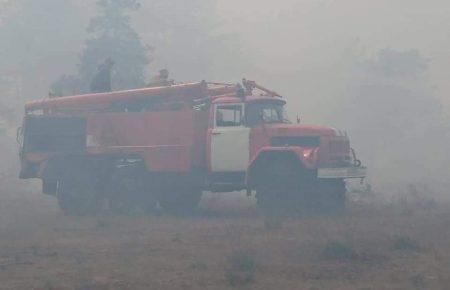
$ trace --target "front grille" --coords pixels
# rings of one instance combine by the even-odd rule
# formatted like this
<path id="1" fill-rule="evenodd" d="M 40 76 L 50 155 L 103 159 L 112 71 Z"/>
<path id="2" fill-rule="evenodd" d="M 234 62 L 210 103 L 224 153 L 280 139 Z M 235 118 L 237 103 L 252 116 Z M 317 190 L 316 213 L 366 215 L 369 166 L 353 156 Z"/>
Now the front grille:
<path id="1" fill-rule="evenodd" d="M 329 146 L 331 155 L 332 154 L 349 154 L 350 150 L 349 140 L 331 140 Z"/>
<path id="2" fill-rule="evenodd" d="M 340 139 L 336 140 L 330 140 L 329 147 L 329 162 L 336 165 L 345 165 L 349 163 L 350 161 L 350 145 L 348 139 Z"/>
<path id="3" fill-rule="evenodd" d="M 309 148 L 315 148 L 320 146 L 320 137 L 316 136 L 298 136 L 296 137 L 276 137 L 272 138 L 271 142 L 271 146 L 278 147 L 296 146 L 300 147 Z"/>

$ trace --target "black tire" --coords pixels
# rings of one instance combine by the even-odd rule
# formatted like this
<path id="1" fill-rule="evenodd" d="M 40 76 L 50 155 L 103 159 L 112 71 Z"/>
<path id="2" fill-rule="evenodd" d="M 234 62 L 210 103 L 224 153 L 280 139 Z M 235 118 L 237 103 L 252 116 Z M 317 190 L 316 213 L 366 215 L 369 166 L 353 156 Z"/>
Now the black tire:
<path id="1" fill-rule="evenodd" d="M 267 186 L 260 186 L 256 191 L 256 197 L 258 206 L 265 211 L 284 209 L 290 205 L 292 206 L 292 200 L 288 197 L 289 191 Z"/>
<path id="2" fill-rule="evenodd" d="M 171 213 L 178 214 L 189 214 L 195 212 L 198 207 L 200 201 L 202 196 L 202 191 L 198 189 L 189 188 L 185 189 L 166 189 L 161 191 L 159 195 L 158 201 L 161 207 L 165 210 Z"/>
<path id="3" fill-rule="evenodd" d="M 63 212 L 68 215 L 75 215 L 79 216 L 97 214 L 101 207 L 101 202 L 93 184 L 89 184 L 88 182 L 84 182 L 67 179 L 61 180 L 58 183 L 57 199 L 60 207 Z"/>
<path id="4" fill-rule="evenodd" d="M 345 182 L 339 179 L 325 180 L 316 179 L 315 172 L 306 170 L 296 162 L 283 156 L 279 158 L 275 158 L 270 166 L 265 166 L 265 170 L 260 172 L 256 189 L 256 195 L 258 206 L 262 209 L 265 214 L 298 214 L 302 215 L 319 214 L 341 214 L 345 211 L 346 199 L 345 192 L 346 194 Z"/>
<path id="5" fill-rule="evenodd" d="M 279 156 L 274 156 L 265 164 L 261 164 L 257 175 L 256 192 L 257 204 L 265 214 L 274 214 L 278 215 L 282 212 L 286 213 L 287 209 L 291 212 L 298 210 L 299 200 L 301 198 L 299 195 L 299 190 L 302 182 L 301 181 L 299 175 L 302 169 L 299 163 L 292 159 L 290 155 L 277 155 Z"/>
<path id="6" fill-rule="evenodd" d="M 114 172 L 111 176 L 109 186 L 107 192 L 107 196 L 109 208 L 113 213 L 122 214 L 129 214 L 141 210 L 150 213 L 154 211 L 156 207 L 157 199 L 156 195 L 152 189 L 143 171 L 132 169 L 130 170 L 121 170 Z"/>
<path id="7" fill-rule="evenodd" d="M 322 180 L 319 182 L 318 189 L 321 190 L 317 193 L 320 200 L 320 211 L 324 214 L 336 215 L 340 215 L 344 213 L 346 209 L 346 188 L 345 181 L 340 179 L 333 179 L 329 180 Z"/>
<path id="8" fill-rule="evenodd" d="M 283 188 L 282 184 L 278 189 L 275 185 L 270 187 L 268 186 L 257 189 L 257 202 L 259 207 L 266 213 L 272 213 L 277 211 L 281 211 L 287 213 L 294 213 L 304 215 L 318 214 L 325 215 L 339 215 L 344 213 L 346 208 L 346 190 L 344 181 L 340 180 L 330 180 L 320 181 L 316 180 L 311 182 L 305 182 L 296 188 L 290 189 Z"/>

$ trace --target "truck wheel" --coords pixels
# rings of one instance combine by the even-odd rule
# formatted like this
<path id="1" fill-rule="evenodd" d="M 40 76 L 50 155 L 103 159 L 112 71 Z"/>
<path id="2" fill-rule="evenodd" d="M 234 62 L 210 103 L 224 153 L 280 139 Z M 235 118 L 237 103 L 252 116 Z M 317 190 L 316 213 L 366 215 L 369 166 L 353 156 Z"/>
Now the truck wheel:
<path id="1" fill-rule="evenodd" d="M 177 189 L 172 190 L 166 189 L 161 192 L 158 201 L 161 207 L 165 209 L 166 211 L 177 214 L 184 214 L 193 213 L 197 208 L 202 196 L 202 191 L 197 189 L 188 189 L 180 190 L 182 189 L 175 190 Z"/>
<path id="2" fill-rule="evenodd" d="M 284 189 L 276 189 L 272 187 L 268 187 L 257 189 L 257 201 L 260 208 L 266 213 L 272 213 L 275 211 L 283 211 L 287 213 L 305 214 L 308 215 L 312 214 L 339 215 L 345 213 L 346 203 L 346 190 L 344 181 L 340 180 L 326 180 L 328 181 L 307 182 L 303 183 L 297 188 L 288 190 Z"/>
<path id="3" fill-rule="evenodd" d="M 320 199 L 319 209 L 323 214 L 339 215 L 344 213 L 346 208 L 346 188 L 344 180 L 336 180 L 325 180 L 321 181 L 317 189 L 318 199 Z"/>
<path id="4" fill-rule="evenodd" d="M 88 215 L 97 213 L 100 207 L 100 200 L 91 184 L 83 182 L 79 182 L 71 180 L 59 180 L 58 185 L 57 196 L 59 205 L 62 210 L 65 214 L 72 215 Z"/>
<path id="5" fill-rule="evenodd" d="M 265 215 L 273 216 L 274 215 L 279 215 L 288 208 L 288 200 L 286 192 L 279 190 L 267 187 L 260 187 L 256 191 L 256 195 L 257 203 L 258 207 L 262 210 Z M 292 201 L 291 204 L 292 206 Z"/>
<path id="6" fill-rule="evenodd" d="M 293 211 L 297 210 L 299 202 L 303 202 L 302 197 L 303 194 L 299 191 L 301 184 L 299 176 L 301 167 L 286 155 L 280 155 L 273 158 L 269 164 L 265 164 L 260 168 L 257 176 L 256 191 L 257 204 L 263 211 L 265 213 L 273 214 L 282 211 L 286 212 L 286 210 Z"/>
<path id="7" fill-rule="evenodd" d="M 122 170 L 114 173 L 111 177 L 111 181 L 109 185 L 108 194 L 109 207 L 114 213 L 125 214 L 129 214 L 137 210 L 143 210 L 146 212 L 152 212 L 156 206 L 157 200 L 155 195 L 148 183 L 144 175 L 139 172 L 137 172 Z"/>
<path id="8" fill-rule="evenodd" d="M 343 213 L 345 209 L 345 184 L 343 180 L 318 180 L 315 175 L 315 172 L 302 169 L 301 166 L 284 157 L 272 160 L 271 166 L 264 166 L 260 173 L 256 187 L 257 194 L 256 196 L 258 204 L 264 213 L 272 214 L 275 212 L 302 214 L 334 214 Z"/>
<path id="9" fill-rule="evenodd" d="M 116 214 L 131 214 L 137 211 L 143 211 L 146 213 L 150 213 L 154 212 L 156 208 L 157 200 L 151 192 L 147 192 L 145 189 L 135 192 L 130 191 L 122 187 L 116 189 L 116 192 L 112 195 L 109 196 L 108 200 L 109 210 Z"/>

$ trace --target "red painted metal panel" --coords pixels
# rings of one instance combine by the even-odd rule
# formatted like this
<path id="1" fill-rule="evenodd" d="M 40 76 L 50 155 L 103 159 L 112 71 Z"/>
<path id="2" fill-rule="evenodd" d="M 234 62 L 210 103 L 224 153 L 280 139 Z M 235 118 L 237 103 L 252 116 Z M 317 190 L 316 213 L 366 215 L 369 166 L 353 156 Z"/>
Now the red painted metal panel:
<path id="1" fill-rule="evenodd" d="M 137 113 L 114 113 L 96 114 L 88 116 L 87 129 L 88 138 L 91 142 L 88 147 L 88 152 L 99 154 L 119 153 L 124 154 L 138 154 L 146 160 L 149 171 L 188 171 L 195 167 L 205 167 L 205 146 L 207 117 L 207 112 L 191 110 L 183 110 L 181 111 L 147 112 Z"/>
<path id="2" fill-rule="evenodd" d="M 268 125 L 261 125 L 253 127 L 250 134 L 250 159 L 254 158 L 256 154 L 260 151 L 262 147 L 270 146 L 271 140 L 272 137 L 289 136 L 293 137 L 296 136 L 319 136 L 323 138 L 333 137 L 335 135 L 334 130 L 328 127 L 322 126 L 305 125 L 289 124 L 272 124 Z"/>

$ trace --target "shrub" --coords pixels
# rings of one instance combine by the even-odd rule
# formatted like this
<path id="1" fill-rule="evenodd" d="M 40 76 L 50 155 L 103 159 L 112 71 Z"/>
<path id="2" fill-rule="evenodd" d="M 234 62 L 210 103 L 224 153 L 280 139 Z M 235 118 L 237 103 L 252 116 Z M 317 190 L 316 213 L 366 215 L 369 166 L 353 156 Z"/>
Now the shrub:
<path id="1" fill-rule="evenodd" d="M 393 248 L 394 250 L 403 251 L 419 251 L 419 247 L 410 237 L 401 235 L 399 236 L 395 236 L 394 239 L 393 244 Z"/>
<path id="2" fill-rule="evenodd" d="M 99 229 L 109 228 L 111 225 L 111 221 L 103 217 L 97 217 L 97 222 L 96 227 Z"/>
<path id="3" fill-rule="evenodd" d="M 245 285 L 253 282 L 254 280 L 256 264 L 254 256 L 248 252 L 243 250 L 239 250 L 233 252 L 228 258 L 228 269 L 226 270 L 225 277 L 231 286 Z"/>
<path id="4" fill-rule="evenodd" d="M 266 216 L 264 220 L 264 227 L 268 230 L 274 230 L 281 229 L 283 225 L 283 220 L 280 216 L 276 215 L 272 215 L 270 216 Z"/>
<path id="5" fill-rule="evenodd" d="M 206 270 L 208 268 L 206 262 L 202 261 L 195 261 L 191 263 L 190 268 L 196 270 Z"/>
<path id="6" fill-rule="evenodd" d="M 413 286 L 417 289 L 426 289 L 426 281 L 425 277 L 421 274 L 416 274 L 412 276 L 411 276 L 409 280 L 410 280 Z"/>
<path id="7" fill-rule="evenodd" d="M 51 279 L 47 279 L 44 284 L 43 287 L 44 290 L 54 290 L 59 289 L 59 287 L 55 285 L 57 285 L 57 284 L 55 280 Z"/>
<path id="8" fill-rule="evenodd" d="M 337 260 L 352 260 L 357 258 L 357 255 L 353 249 L 351 245 L 342 242 L 338 242 L 334 241 L 333 242 L 329 242 L 325 247 L 323 251 L 323 255 L 326 259 Z"/>

